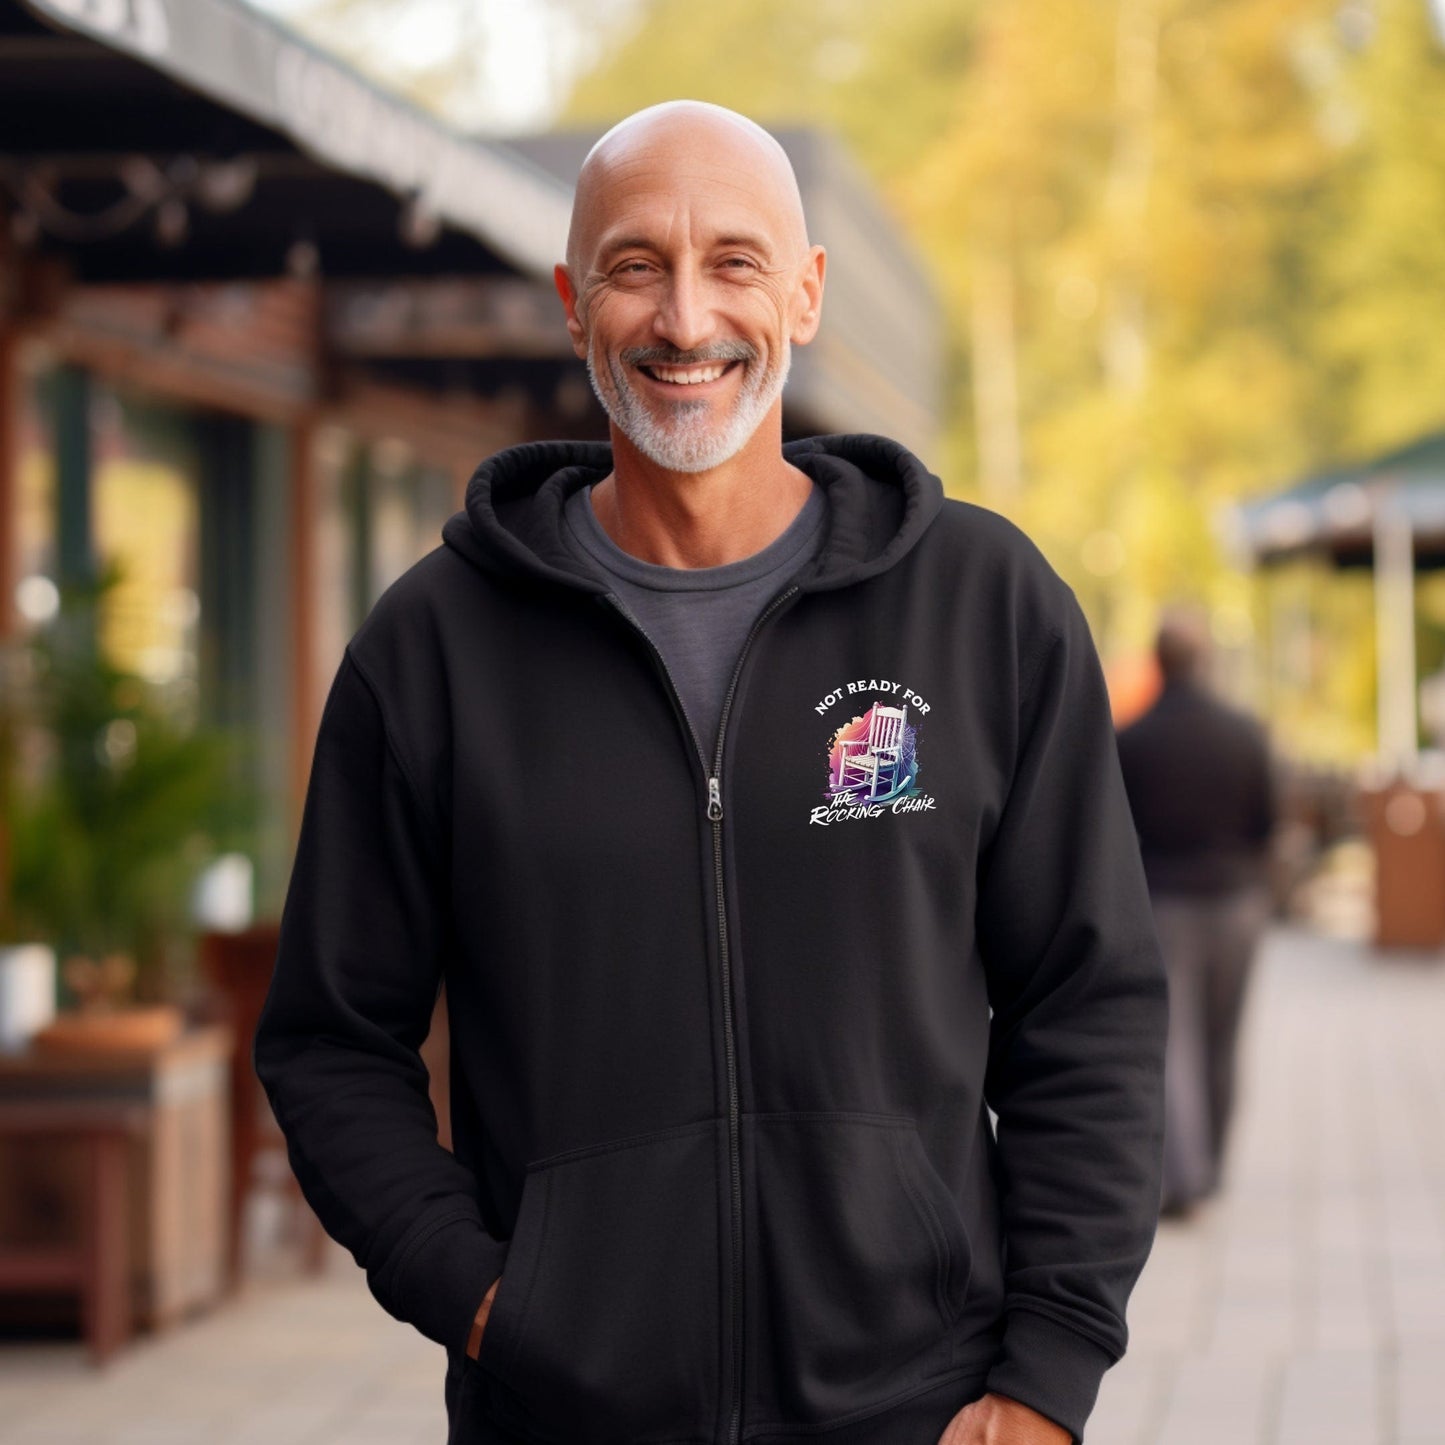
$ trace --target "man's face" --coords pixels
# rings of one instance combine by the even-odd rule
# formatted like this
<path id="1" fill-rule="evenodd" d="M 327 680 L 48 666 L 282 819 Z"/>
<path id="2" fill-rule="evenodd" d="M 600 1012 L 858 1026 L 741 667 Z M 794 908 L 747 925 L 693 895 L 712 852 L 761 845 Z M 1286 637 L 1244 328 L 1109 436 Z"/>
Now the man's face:
<path id="1" fill-rule="evenodd" d="M 585 357 L 592 385 L 615 427 L 645 456 L 668 471 L 699 472 L 726 462 L 744 446 L 779 401 L 790 365 L 792 341 L 808 341 L 815 329 L 822 273 L 821 247 L 810 248 L 777 186 L 758 183 L 755 159 L 751 178 L 737 144 L 704 136 L 691 146 L 674 136 L 667 144 L 636 145 L 606 168 L 591 197 L 591 217 L 573 266 L 559 280 L 575 345 Z"/>

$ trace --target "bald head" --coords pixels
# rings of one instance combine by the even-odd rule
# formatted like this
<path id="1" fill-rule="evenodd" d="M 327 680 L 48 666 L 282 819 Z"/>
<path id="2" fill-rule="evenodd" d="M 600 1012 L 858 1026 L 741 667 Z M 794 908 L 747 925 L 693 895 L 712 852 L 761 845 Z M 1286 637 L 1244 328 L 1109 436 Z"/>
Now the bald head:
<path id="1" fill-rule="evenodd" d="M 727 108 L 695 100 L 675 100 L 645 108 L 619 121 L 594 144 L 584 161 L 577 180 L 567 244 L 567 265 L 579 282 L 594 263 L 597 248 L 615 222 L 625 224 L 628 204 L 639 192 L 664 188 L 683 197 L 696 192 L 753 209 L 770 231 L 780 251 L 779 260 L 793 260 L 809 246 L 800 192 L 791 163 L 781 144 L 755 121 Z"/>

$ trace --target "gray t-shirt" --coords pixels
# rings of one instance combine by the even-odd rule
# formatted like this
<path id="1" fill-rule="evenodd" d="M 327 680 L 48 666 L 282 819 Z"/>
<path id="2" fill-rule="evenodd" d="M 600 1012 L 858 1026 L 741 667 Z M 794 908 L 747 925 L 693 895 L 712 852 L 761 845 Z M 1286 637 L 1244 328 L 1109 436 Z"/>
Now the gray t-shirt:
<path id="1" fill-rule="evenodd" d="M 591 503 L 591 485 L 577 488 L 564 507 L 564 535 L 579 559 L 599 570 L 659 649 L 712 768 L 724 699 L 739 652 L 756 617 L 792 575 L 820 550 L 825 531 L 826 493 L 815 480 L 810 495 L 786 530 L 761 550 L 736 561 L 712 567 L 676 568 L 645 561 L 622 550 L 602 528 Z"/>

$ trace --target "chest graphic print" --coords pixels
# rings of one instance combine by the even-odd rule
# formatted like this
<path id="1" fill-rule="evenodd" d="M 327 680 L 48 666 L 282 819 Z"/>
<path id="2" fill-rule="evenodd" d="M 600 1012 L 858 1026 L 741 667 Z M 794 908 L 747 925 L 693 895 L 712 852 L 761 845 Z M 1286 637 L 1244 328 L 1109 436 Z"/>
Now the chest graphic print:
<path id="1" fill-rule="evenodd" d="M 935 799 L 919 789 L 918 720 L 929 712 L 929 704 L 909 687 L 882 678 L 847 683 L 820 701 L 814 710 L 824 717 L 847 698 L 856 706 L 865 696 L 872 695 L 866 710 L 836 724 L 825 745 L 827 768 L 822 805 L 812 808 L 809 822 L 825 826 L 839 822 L 935 808 Z"/>

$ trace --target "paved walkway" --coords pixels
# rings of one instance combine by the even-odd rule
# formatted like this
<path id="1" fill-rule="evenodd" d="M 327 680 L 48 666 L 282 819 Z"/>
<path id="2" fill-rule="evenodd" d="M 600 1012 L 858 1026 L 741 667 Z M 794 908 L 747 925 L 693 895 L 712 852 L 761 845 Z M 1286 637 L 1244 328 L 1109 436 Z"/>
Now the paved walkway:
<path id="1" fill-rule="evenodd" d="M 1131 1353 L 1106 1379 L 1087 1445 L 1445 1445 L 1445 957 L 1379 959 L 1355 944 L 1277 926 L 1265 942 L 1246 1027 L 1240 1112 L 1227 1194 L 1187 1224 L 1164 1224 L 1131 1305 Z M 303 1285 L 264 1270 L 232 1304 L 158 1339 L 145 1339 L 101 1373 L 90 1370 L 76 1344 L 29 1344 L 0 1347 L 0 1445 L 439 1445 L 445 1437 L 440 1350 L 376 1306 L 349 1255 L 334 1245 L 326 1281 Z"/>
<path id="2" fill-rule="evenodd" d="M 1227 1192 L 1187 1224 L 1164 1223 L 1130 1306 L 1131 1350 L 1106 1380 L 1088 1435 L 1089 1445 L 1445 1445 L 1445 959 L 1432 956 L 1378 958 L 1352 943 L 1276 928 L 1266 941 L 1246 1026 L 1238 1133 L 1232 1142 Z"/>

